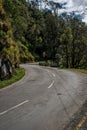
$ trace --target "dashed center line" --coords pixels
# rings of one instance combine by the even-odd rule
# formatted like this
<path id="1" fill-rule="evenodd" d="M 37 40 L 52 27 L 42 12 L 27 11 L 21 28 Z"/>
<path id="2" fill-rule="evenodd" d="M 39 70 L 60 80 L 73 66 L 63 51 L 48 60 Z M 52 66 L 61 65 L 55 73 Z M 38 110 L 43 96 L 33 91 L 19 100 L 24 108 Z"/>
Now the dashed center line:
<path id="1" fill-rule="evenodd" d="M 52 73 L 53 77 L 55 77 L 55 75 L 56 74 Z"/>
<path id="2" fill-rule="evenodd" d="M 55 81 L 53 81 L 48 88 L 51 88 L 53 86 L 54 82 Z"/>
<path id="3" fill-rule="evenodd" d="M 23 102 L 15 106 L 14 106 L 7 110 L 0 113 L 0 116 L 6 114 L 6 113 L 19 107 L 28 102 L 30 101 L 28 100 L 27 100 Z"/>

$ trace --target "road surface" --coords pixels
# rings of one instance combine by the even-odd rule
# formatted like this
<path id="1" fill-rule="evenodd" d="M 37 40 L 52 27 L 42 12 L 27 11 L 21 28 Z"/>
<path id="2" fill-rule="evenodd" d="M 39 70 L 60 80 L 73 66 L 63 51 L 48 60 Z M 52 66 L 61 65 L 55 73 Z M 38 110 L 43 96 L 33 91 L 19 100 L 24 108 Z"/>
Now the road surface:
<path id="1" fill-rule="evenodd" d="M 23 79 L 15 83 L 4 89 L 0 90 L 0 130 L 63 130 L 63 129 L 73 117 L 73 116 L 78 110 L 82 105 L 87 98 L 87 76 L 84 74 L 74 72 L 67 70 L 54 68 L 38 66 L 39 65 L 32 65 L 26 64 L 21 66 L 26 69 L 26 74 Z"/>

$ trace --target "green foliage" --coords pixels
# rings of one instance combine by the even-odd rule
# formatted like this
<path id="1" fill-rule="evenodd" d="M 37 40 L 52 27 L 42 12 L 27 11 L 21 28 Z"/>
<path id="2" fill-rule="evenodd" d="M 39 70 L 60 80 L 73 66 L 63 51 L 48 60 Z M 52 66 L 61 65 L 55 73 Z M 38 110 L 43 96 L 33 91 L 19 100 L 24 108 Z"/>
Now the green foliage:
<path id="1" fill-rule="evenodd" d="M 3 0 L 3 4 L 6 11 L 11 20 L 11 24 L 12 24 L 13 31 L 15 38 L 19 40 L 20 38 L 21 37 L 22 37 L 27 29 L 28 23 L 30 18 L 29 17 L 28 7 L 25 0 L 14 0 L 16 1 L 12 0 Z"/>
<path id="2" fill-rule="evenodd" d="M 42 52 L 41 51 L 43 47 L 43 43 L 42 45 L 43 41 L 43 37 L 42 39 L 43 32 L 45 25 L 43 15 L 44 14 L 40 13 L 42 12 L 37 9 L 31 9 L 30 13 L 31 11 L 31 19 L 28 25 L 28 27 L 25 38 L 31 43 L 30 50 L 35 57 L 37 57 L 36 54 L 36 52 L 38 56 L 39 55 L 40 56 Z"/>
<path id="3" fill-rule="evenodd" d="M 65 60 L 65 62 L 64 66 L 68 67 L 67 68 L 71 66 L 71 58 L 72 46 L 72 42 L 73 38 L 72 31 L 70 27 L 65 27 L 64 33 L 61 35 L 60 40 L 62 44 L 62 58 L 66 59 Z M 60 60 L 61 60 L 61 59 L 60 58 Z M 64 62 L 63 61 L 63 63 L 64 63 Z"/>
<path id="4" fill-rule="evenodd" d="M 10 85 L 15 82 L 21 79 L 25 74 L 25 70 L 22 68 L 17 68 L 15 71 L 15 72 L 11 78 L 3 81 L 0 81 L 0 89 L 9 85 Z"/>
<path id="5" fill-rule="evenodd" d="M 72 69 L 74 68 L 70 69 L 70 70 L 83 73 L 87 74 L 87 70 L 85 69 Z"/>
<path id="6" fill-rule="evenodd" d="M 13 39 L 12 30 L 9 19 L 7 16 L 7 14 L 6 14 L 2 4 L 0 1 L 0 17 L 1 15 L 0 24 L 0 54 L 1 58 L 3 54 L 7 57 L 8 55 L 11 59 L 12 61 L 12 64 L 15 64 L 15 62 L 19 62 L 19 50 L 17 44 Z"/>
<path id="7" fill-rule="evenodd" d="M 43 32 L 43 49 L 45 50 L 42 50 L 46 52 L 47 59 L 55 60 L 55 56 L 57 52 L 57 49 L 59 45 L 59 33 L 58 22 L 58 18 L 54 16 L 53 16 L 51 12 L 46 12 L 48 13 L 44 13 L 45 24 L 45 28 Z"/>
<path id="8" fill-rule="evenodd" d="M 67 17 L 66 13 L 62 14 L 62 18 L 61 16 L 54 15 L 51 11 L 43 12 L 38 9 L 38 5 L 32 5 L 35 3 L 30 4 L 30 3 L 27 4 L 26 0 L 3 0 L 3 4 L 5 9 L 5 11 L 4 11 L 1 6 L 0 11 L 0 15 L 2 20 L 0 22 L 0 36 L 4 39 L 0 41 L 1 48 L 4 52 L 9 54 L 12 58 L 13 56 L 12 52 L 17 54 L 20 53 L 20 60 L 24 62 L 33 61 L 35 57 L 36 62 L 38 60 L 48 60 L 52 61 L 52 63 L 56 64 L 61 68 L 65 67 L 74 68 L 87 68 L 87 26 L 80 20 L 76 19 L 74 14 L 74 12 L 72 17 L 70 18 Z M 12 40 L 9 41 L 10 37 L 11 39 L 13 37 L 16 41 L 20 41 L 17 48 L 17 44 L 15 44 L 15 47 L 11 47 L 14 46 Z M 9 23 L 7 19 L 6 21 L 7 14 L 11 21 L 11 26 Z M 46 54 L 45 58 L 42 56 L 43 52 L 47 53 Z M 8 48 L 3 50 L 3 46 L 7 47 Z M 17 50 L 19 46 L 20 51 Z M 12 30 L 13 32 L 13 36 L 12 35 Z"/>
<path id="9" fill-rule="evenodd" d="M 39 62 L 39 65 L 44 66 L 52 66 L 52 65 L 51 61 L 47 60 L 49 61 L 43 61 Z"/>
<path id="10" fill-rule="evenodd" d="M 20 57 L 21 62 L 25 62 L 23 63 L 31 61 L 30 62 L 32 61 L 33 63 L 34 59 L 34 58 L 30 52 L 29 52 L 27 47 L 20 42 L 18 42 L 19 45 Z"/>
<path id="11" fill-rule="evenodd" d="M 7 47 L 2 49 L 2 53 L 8 54 L 9 56 L 10 57 L 11 57 L 13 64 L 17 64 L 15 63 L 19 62 L 19 56 L 21 61 L 22 62 L 26 62 L 35 60 L 34 59 L 34 58 L 30 52 L 29 53 L 29 48 L 30 44 L 25 38 L 24 36 L 28 26 L 29 22 L 29 18 L 30 18 L 28 10 L 28 6 L 25 0 L 20 0 L 22 1 L 18 0 L 14 1 L 15 0 L 6 0 L 8 1 L 3 0 L 3 5 L 6 12 L 10 20 L 11 24 L 11 25 L 5 22 L 5 30 L 7 25 L 8 29 L 9 28 L 6 34 L 6 35 L 7 36 L 3 36 L 5 35 L 3 31 L 1 29 L 1 34 L 4 40 L 5 37 L 6 37 L 6 39 L 4 43 L 3 42 L 3 41 L 2 39 L 2 44 L 3 44 Z M 20 43 L 23 43 L 19 45 L 19 43 L 12 41 L 11 37 L 12 39 L 13 37 L 16 41 L 20 41 Z M 12 31 L 12 32 L 10 31 L 11 29 Z"/>
<path id="12" fill-rule="evenodd" d="M 2 30 L 0 30 L 0 37 L 5 36 L 7 34 Z"/>

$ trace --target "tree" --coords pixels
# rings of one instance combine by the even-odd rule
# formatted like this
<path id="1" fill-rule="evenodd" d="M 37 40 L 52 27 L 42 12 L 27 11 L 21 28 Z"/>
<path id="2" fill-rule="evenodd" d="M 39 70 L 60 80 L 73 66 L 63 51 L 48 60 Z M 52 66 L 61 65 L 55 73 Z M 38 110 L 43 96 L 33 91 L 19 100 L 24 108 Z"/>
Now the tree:
<path id="1" fill-rule="evenodd" d="M 84 53 L 82 52 L 85 52 L 86 48 L 85 44 L 86 45 L 87 40 L 86 42 L 86 32 L 87 34 L 86 28 L 87 28 L 83 22 L 74 17 L 75 18 L 70 19 L 71 26 L 73 35 L 72 48 L 72 65 L 73 69 L 75 67 L 80 67 L 83 65 L 80 65 L 80 60 L 81 62 L 84 56 Z M 84 45 L 85 47 L 83 51 L 83 47 Z"/>
<path id="2" fill-rule="evenodd" d="M 32 18 L 31 16 L 31 21 L 28 25 L 28 27 L 27 31 L 25 35 L 25 37 L 29 42 L 30 40 L 31 46 L 30 44 L 30 49 L 34 56 L 36 56 L 36 54 L 40 56 L 41 55 L 42 43 L 43 39 L 42 38 L 44 27 L 45 27 L 43 15 L 38 9 L 33 9 L 31 10 L 31 14 Z"/>
<path id="3" fill-rule="evenodd" d="M 65 57 L 66 64 L 66 68 L 71 67 L 71 58 L 72 46 L 72 42 L 73 38 L 72 31 L 70 27 L 66 27 L 63 34 L 61 35 L 60 40 L 62 44 L 62 49 L 63 57 Z"/>
<path id="4" fill-rule="evenodd" d="M 13 31 L 13 32 L 15 39 L 21 40 L 22 37 L 25 33 L 27 29 L 30 18 L 30 16 L 28 15 L 30 15 L 28 10 L 28 6 L 26 2 L 26 0 L 14 0 L 16 1 L 12 0 L 5 0 L 7 1 L 3 0 L 3 4 L 5 9 L 7 13 L 7 14 L 11 20 L 11 24 Z"/>
<path id="5" fill-rule="evenodd" d="M 0 3 L 0 19 L 1 17 L 0 22 L 0 54 L 1 64 L 1 68 L 2 70 L 4 63 L 7 68 L 7 74 L 9 71 L 8 69 L 11 69 L 8 67 L 8 63 L 9 61 L 12 65 L 13 66 L 14 64 L 19 62 L 19 50 L 17 44 L 14 40 L 13 37 L 12 30 L 9 18 L 8 18 L 6 13 L 3 7 L 2 2 L 1 0 Z M 10 57 L 10 59 L 7 58 Z"/>
<path id="6" fill-rule="evenodd" d="M 44 42 L 43 46 L 45 47 L 45 50 L 47 54 L 48 59 L 50 59 L 54 61 L 57 48 L 59 46 L 58 39 L 58 35 L 59 37 L 58 33 L 59 34 L 58 21 L 57 17 L 53 16 L 51 12 L 48 12 L 44 14 L 45 22 L 44 38 Z"/>
<path id="7" fill-rule="evenodd" d="M 22 43 L 24 48 L 28 48 L 27 49 L 29 54 L 26 55 L 28 57 L 23 59 L 27 60 L 24 62 L 27 62 L 31 60 L 32 62 L 33 60 L 33 55 L 32 57 L 31 55 L 29 59 L 30 52 L 29 52 L 29 48 L 30 42 L 25 39 L 25 34 L 27 30 L 29 22 L 30 22 L 30 14 L 28 10 L 28 3 L 27 5 L 26 0 L 14 0 L 16 1 L 12 0 L 3 0 L 3 3 L 5 11 L 6 11 L 9 18 L 11 22 L 12 32 L 13 32 L 13 36 L 16 42 L 19 43 L 19 41 Z M 19 49 L 21 48 L 20 45 L 22 44 L 18 44 Z M 21 60 L 23 58 L 23 54 L 22 56 Z M 26 49 L 22 50 L 25 51 L 26 51 Z M 25 53 L 26 54 L 26 52 L 22 52 L 23 53 Z"/>

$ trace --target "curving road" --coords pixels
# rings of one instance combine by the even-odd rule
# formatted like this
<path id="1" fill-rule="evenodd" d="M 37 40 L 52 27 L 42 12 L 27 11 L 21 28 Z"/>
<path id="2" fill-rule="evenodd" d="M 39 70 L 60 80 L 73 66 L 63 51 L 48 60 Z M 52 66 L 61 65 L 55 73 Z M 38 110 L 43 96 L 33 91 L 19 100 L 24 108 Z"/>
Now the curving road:
<path id="1" fill-rule="evenodd" d="M 68 123 L 73 117 L 73 116 L 78 110 L 82 105 L 87 98 L 87 76 L 84 74 L 74 72 L 67 70 L 54 68 L 38 66 L 39 65 L 32 65 L 26 64 L 21 66 L 26 69 L 26 74 L 24 78 L 18 82 L 11 85 L 7 88 L 0 90 L 0 130 L 63 130 L 64 126 L 68 124 Z"/>

